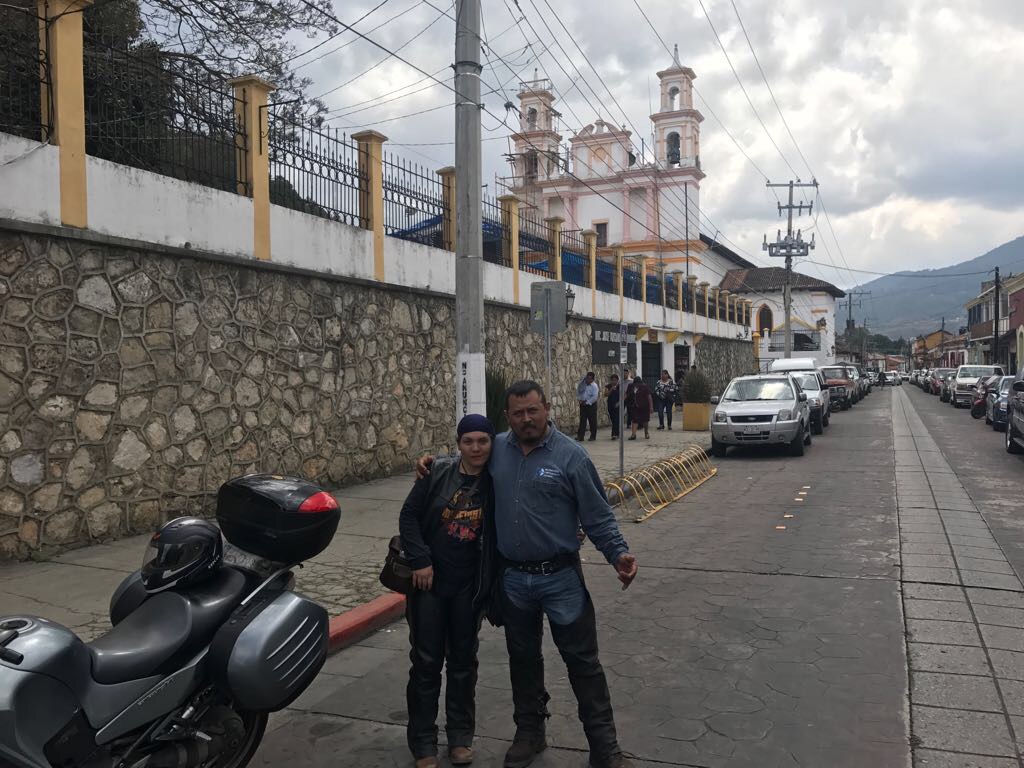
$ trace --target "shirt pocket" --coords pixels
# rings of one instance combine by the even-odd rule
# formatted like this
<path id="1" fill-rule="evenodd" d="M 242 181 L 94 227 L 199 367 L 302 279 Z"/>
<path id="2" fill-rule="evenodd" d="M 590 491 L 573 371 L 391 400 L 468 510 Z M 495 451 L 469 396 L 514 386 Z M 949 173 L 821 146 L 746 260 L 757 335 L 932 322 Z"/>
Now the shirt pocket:
<path id="1" fill-rule="evenodd" d="M 565 495 L 565 478 L 560 476 L 554 477 L 545 475 L 534 477 L 532 481 L 532 488 L 535 493 L 542 497 L 551 497 L 556 496 L 560 497 Z"/>

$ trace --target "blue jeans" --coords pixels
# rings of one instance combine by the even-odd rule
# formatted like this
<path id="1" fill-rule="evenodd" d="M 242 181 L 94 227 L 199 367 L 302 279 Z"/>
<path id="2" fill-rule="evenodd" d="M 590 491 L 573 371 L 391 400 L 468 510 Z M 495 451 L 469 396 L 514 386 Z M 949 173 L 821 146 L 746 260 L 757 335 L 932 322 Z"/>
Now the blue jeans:
<path id="1" fill-rule="evenodd" d="M 551 575 L 537 575 L 524 573 L 513 568 L 506 570 L 504 574 L 504 584 L 506 595 L 515 607 L 523 611 L 543 610 L 551 623 L 564 626 L 573 623 L 583 612 L 585 601 L 585 591 L 578 574 L 574 567 L 564 567 Z"/>

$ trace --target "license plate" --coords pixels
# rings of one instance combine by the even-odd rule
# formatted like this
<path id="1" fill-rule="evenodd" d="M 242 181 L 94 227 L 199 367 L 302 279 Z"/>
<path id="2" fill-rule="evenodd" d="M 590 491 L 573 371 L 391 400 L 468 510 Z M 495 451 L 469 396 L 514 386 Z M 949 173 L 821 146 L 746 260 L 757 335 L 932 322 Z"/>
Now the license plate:
<path id="1" fill-rule="evenodd" d="M 743 429 L 744 434 L 758 434 L 762 431 L 761 426 L 757 424 L 751 425 L 745 425 Z"/>

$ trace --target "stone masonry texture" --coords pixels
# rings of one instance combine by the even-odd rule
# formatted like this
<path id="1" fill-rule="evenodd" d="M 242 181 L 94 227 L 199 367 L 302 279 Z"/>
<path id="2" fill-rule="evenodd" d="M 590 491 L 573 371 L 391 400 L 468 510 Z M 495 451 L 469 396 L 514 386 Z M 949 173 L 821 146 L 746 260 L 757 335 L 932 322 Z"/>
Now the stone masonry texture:
<path id="1" fill-rule="evenodd" d="M 451 448 L 454 435 L 454 300 L 396 288 L 378 288 L 331 276 L 311 277 L 273 267 L 135 250 L 78 239 L 0 232 L 0 559 L 25 558 L 35 553 L 148 532 L 180 514 L 212 515 L 217 488 L 230 477 L 260 471 L 303 475 L 331 489 L 406 470 L 420 453 Z M 510 381 L 530 376 L 543 383 L 543 338 L 530 332 L 528 311 L 490 304 L 485 312 L 487 361 Z M 575 383 L 589 369 L 604 383 L 613 368 L 591 365 L 590 323 L 576 318 L 555 340 L 552 396 L 556 421 L 568 432 L 576 429 Z M 704 339 L 700 363 L 711 372 L 720 368 L 706 352 L 710 339 Z"/>

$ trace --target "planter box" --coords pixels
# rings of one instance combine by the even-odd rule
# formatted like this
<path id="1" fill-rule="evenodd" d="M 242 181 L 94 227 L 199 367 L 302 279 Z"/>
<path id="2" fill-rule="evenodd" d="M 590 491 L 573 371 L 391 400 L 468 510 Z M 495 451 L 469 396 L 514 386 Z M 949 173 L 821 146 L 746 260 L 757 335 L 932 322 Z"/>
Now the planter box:
<path id="1" fill-rule="evenodd" d="M 711 403 L 683 403 L 683 426 L 684 430 L 697 431 L 708 431 L 710 428 L 710 423 L 712 408 Z"/>

